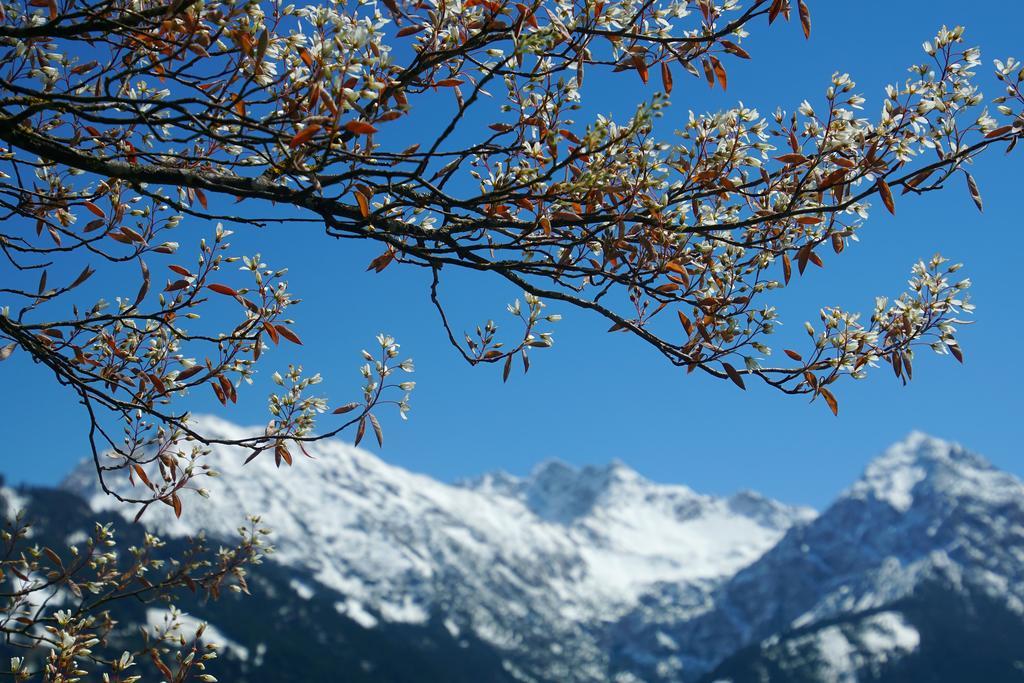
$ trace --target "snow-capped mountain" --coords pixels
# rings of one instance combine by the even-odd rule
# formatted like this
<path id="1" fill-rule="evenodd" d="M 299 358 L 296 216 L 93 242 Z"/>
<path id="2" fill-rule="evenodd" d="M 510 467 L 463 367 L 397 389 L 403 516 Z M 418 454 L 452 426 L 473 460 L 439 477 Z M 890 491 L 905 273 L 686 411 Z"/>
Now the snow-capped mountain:
<path id="1" fill-rule="evenodd" d="M 210 499 L 189 501 L 180 520 L 164 505 L 146 512 L 144 522 L 166 535 L 188 535 L 205 528 L 213 536 L 232 537 L 247 513 L 260 514 L 273 530 L 277 562 L 310 569 L 317 582 L 346 596 L 336 609 L 371 628 L 379 621 L 423 623 L 433 614 L 442 614 L 452 632 L 467 630 L 497 647 L 519 654 L 529 672 L 553 675 L 570 665 L 582 679 L 601 680 L 608 662 L 600 641 L 604 627 L 636 607 L 639 597 L 666 583 L 704 595 L 773 546 L 793 524 L 814 518 L 811 510 L 788 507 L 747 491 L 727 499 L 701 495 L 685 487 L 653 484 L 623 464 L 576 469 L 559 462 L 542 463 L 527 479 L 501 473 L 453 486 L 389 465 L 367 452 L 333 440 L 306 447 L 315 460 L 299 458 L 291 468 L 277 469 L 269 455 L 243 465 L 245 453 L 229 448 L 215 448 L 206 461 L 223 476 L 203 480 Z M 95 509 L 114 509 L 133 515 L 99 490 L 89 463 L 66 480 L 65 487 L 85 497 Z M 228 440 L 254 432 L 214 418 L 201 418 L 200 431 Z M 312 599 L 316 586 L 292 585 L 298 599 Z M 552 644 L 572 653 L 571 662 L 551 655 Z"/>
<path id="2" fill-rule="evenodd" d="M 212 535 L 230 536 L 247 513 L 259 513 L 275 531 L 276 559 L 287 579 L 267 578 L 269 594 L 307 630 L 355 628 L 393 644 L 397 627 L 426 652 L 460 646 L 477 668 L 458 679 L 549 681 L 792 683 L 925 680 L 951 683 L 984 671 L 987 680 L 1024 680 L 1024 496 L 1024 483 L 958 446 L 914 432 L 870 464 L 863 475 L 820 515 L 745 492 L 724 499 L 701 495 L 685 487 L 652 483 L 621 463 L 578 469 L 557 461 L 540 464 L 528 478 L 496 473 L 452 486 L 387 464 L 369 453 L 338 442 L 319 442 L 291 468 L 276 469 L 269 456 L 243 466 L 244 454 L 217 448 L 208 461 L 224 475 L 209 481 L 210 499 L 187 505 L 181 520 L 163 507 L 147 512 L 143 522 L 167 535 L 186 535 L 204 527 Z M 93 509 L 132 515 L 98 491 L 88 465 L 68 478 L 65 488 L 85 497 Z M 213 418 L 203 418 L 203 430 L 232 440 L 249 431 Z M 214 615 L 219 630 L 255 653 L 260 643 L 246 642 Z"/>
<path id="3" fill-rule="evenodd" d="M 780 634 L 787 634 L 782 652 L 799 662 L 808 648 L 820 656 L 813 662 L 822 680 L 857 681 L 858 671 L 914 653 L 923 636 L 905 612 L 922 612 L 918 599 L 924 590 L 951 592 L 947 599 L 968 597 L 997 603 L 1018 616 L 1024 615 L 1024 483 L 956 445 L 915 432 L 871 463 L 862 477 L 811 523 L 794 527 L 776 547 L 713 592 L 713 608 L 695 618 L 686 616 L 671 623 L 654 624 L 642 610 L 624 619 L 626 637 L 621 647 L 628 661 L 656 662 L 635 673 L 648 680 L 694 680 L 737 651 L 737 645 L 753 645 L 779 660 Z M 634 651 L 643 642 L 655 645 L 639 654 Z M 672 649 L 664 643 L 686 644 Z"/>

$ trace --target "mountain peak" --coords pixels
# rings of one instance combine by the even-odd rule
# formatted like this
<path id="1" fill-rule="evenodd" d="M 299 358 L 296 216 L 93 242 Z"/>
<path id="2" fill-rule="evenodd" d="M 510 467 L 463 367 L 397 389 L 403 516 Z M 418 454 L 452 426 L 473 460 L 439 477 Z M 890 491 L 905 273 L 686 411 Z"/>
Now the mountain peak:
<path id="1" fill-rule="evenodd" d="M 605 488 L 619 484 L 647 484 L 651 483 L 633 469 L 617 458 L 604 465 L 589 464 L 576 466 L 556 458 L 552 458 L 536 464 L 526 481 L 533 487 L 542 487 L 552 485 L 566 485 Z"/>
<path id="2" fill-rule="evenodd" d="M 918 498 L 940 496 L 946 498 L 954 498 L 959 496 L 982 497 L 990 500 L 1001 499 L 1010 493 L 1019 491 L 1022 485 L 1015 477 L 995 469 L 986 459 L 967 450 L 959 444 L 940 439 L 919 431 L 914 431 L 902 440 L 894 444 L 869 464 L 861 478 L 845 492 L 844 497 L 872 499 L 885 503 L 901 513 L 908 511 Z"/>
<path id="3" fill-rule="evenodd" d="M 729 510 L 754 520 L 768 527 L 785 528 L 796 522 L 808 522 L 816 517 L 817 513 L 814 509 L 807 507 L 794 507 L 788 506 L 755 491 L 744 489 L 729 497 L 726 502 Z"/>
<path id="4" fill-rule="evenodd" d="M 662 487 L 646 479 L 619 459 L 614 459 L 606 465 L 588 465 L 577 466 L 556 458 L 550 458 L 537 464 L 526 477 L 518 477 L 502 470 L 488 473 L 472 479 L 460 481 L 458 485 L 476 491 L 507 496 L 521 500 L 538 518 L 561 524 L 569 524 L 593 511 L 602 501 L 640 491 Z M 692 493 L 685 487 L 674 487 Z"/>
<path id="5" fill-rule="evenodd" d="M 982 457 L 969 451 L 958 443 L 944 440 L 919 430 L 914 430 L 901 440 L 893 444 L 881 455 L 874 460 L 873 464 L 880 465 L 905 462 L 911 460 L 924 464 L 954 466 L 982 467 L 991 470 L 991 465 Z"/>
<path id="6" fill-rule="evenodd" d="M 578 468 L 556 458 L 539 464 L 524 483 L 523 492 L 529 507 L 541 518 L 560 523 L 568 523 L 587 514 L 606 496 L 619 488 L 651 485 L 641 475 L 617 459 L 604 466 L 586 465 Z"/>

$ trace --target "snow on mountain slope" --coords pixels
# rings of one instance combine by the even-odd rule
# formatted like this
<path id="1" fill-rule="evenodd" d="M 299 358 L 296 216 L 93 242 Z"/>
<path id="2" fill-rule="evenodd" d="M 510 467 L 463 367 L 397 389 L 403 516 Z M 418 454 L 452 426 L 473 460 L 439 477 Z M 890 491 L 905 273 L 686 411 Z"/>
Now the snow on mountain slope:
<path id="1" fill-rule="evenodd" d="M 556 460 L 539 465 L 528 479 L 519 479 L 503 473 L 487 476 L 462 485 L 491 499 L 503 498 L 518 501 L 533 519 L 563 529 L 587 568 L 584 590 L 604 593 L 608 598 L 631 604 L 647 588 L 660 582 L 676 583 L 718 579 L 729 576 L 759 557 L 793 522 L 813 520 L 815 513 L 807 508 L 791 508 L 751 492 L 742 492 L 730 498 L 715 498 L 701 495 L 684 486 L 653 484 L 619 461 L 604 467 L 587 466 L 579 470 Z"/>
<path id="2" fill-rule="evenodd" d="M 857 683 L 862 680 L 876 680 L 893 666 L 918 649 L 922 636 L 903 614 L 893 611 L 883 611 L 848 621 L 830 624 L 818 629 L 784 638 L 773 636 L 760 643 L 753 662 L 735 676 L 726 673 L 711 677 L 714 683 L 739 683 L 746 680 L 799 681 L 808 679 L 822 683 Z M 776 670 L 769 673 L 767 664 Z"/>
<path id="3" fill-rule="evenodd" d="M 180 521 L 165 507 L 148 512 L 143 521 L 167 534 L 191 534 L 200 528 L 228 537 L 248 512 L 260 513 L 275 530 L 279 562 L 309 571 L 318 579 L 286 580 L 269 588 L 298 604 L 337 610 L 372 632 L 419 621 L 456 639 L 476 636 L 500 651 L 500 664 L 511 677 L 526 681 L 646 683 L 693 683 L 700 680 L 744 681 L 969 680 L 962 673 L 982 667 L 994 681 L 1017 675 L 1018 644 L 1024 636 L 1024 483 L 956 445 L 915 432 L 883 453 L 823 514 L 786 507 L 749 491 L 727 498 L 705 497 L 685 487 L 654 484 L 621 463 L 577 468 L 555 461 L 540 464 L 527 478 L 498 472 L 452 486 L 387 464 L 364 451 L 334 441 L 313 445 L 314 460 L 299 458 L 294 467 L 277 470 L 268 456 L 243 467 L 244 454 L 220 448 L 208 460 L 224 475 L 210 481 L 211 500 L 191 502 Z M 65 483 L 98 507 L 124 511 L 99 492 L 87 464 Z M 205 417 L 201 429 L 231 439 L 250 430 Z M 947 657 L 968 641 L 973 659 Z"/>
<path id="4" fill-rule="evenodd" d="M 791 662 L 798 663 L 811 659 L 818 659 L 818 675 L 824 683 L 857 683 L 859 671 L 866 662 L 884 663 L 914 651 L 919 646 L 920 636 L 913 626 L 907 623 L 903 615 L 895 612 L 882 612 L 866 618 L 855 624 L 830 625 L 801 638 L 796 638 L 787 644 Z"/>
<path id="5" fill-rule="evenodd" d="M 887 504 L 898 512 L 907 513 L 916 501 L 939 500 L 947 504 L 966 503 L 998 506 L 1003 504 L 1019 502 L 1024 483 L 1012 475 L 997 469 L 982 457 L 968 451 L 960 445 L 932 437 L 920 432 L 912 432 L 902 441 L 892 446 L 883 454 L 870 463 L 862 477 L 840 496 L 839 501 L 846 499 L 874 501 Z"/>
<path id="6" fill-rule="evenodd" d="M 714 608 L 694 618 L 685 617 L 673 623 L 654 623 L 648 614 L 639 609 L 622 621 L 625 657 L 654 661 L 665 675 L 651 674 L 648 679 L 691 680 L 743 645 L 754 643 L 791 628 L 803 628 L 835 618 L 881 608 L 907 596 L 926 581 L 935 581 L 959 591 L 979 591 L 1024 616 L 1024 483 L 957 445 L 915 432 L 871 463 L 862 477 L 813 522 L 792 528 L 778 545 L 713 592 L 709 599 Z M 689 644 L 684 654 L 660 646 L 659 633 L 675 642 Z"/>
<path id="7" fill-rule="evenodd" d="M 578 470 L 559 462 L 544 463 L 525 479 L 500 473 L 459 485 L 450 485 L 389 465 L 367 452 L 336 441 L 324 441 L 307 448 L 316 459 L 297 458 L 293 467 L 277 470 L 269 454 L 243 466 L 244 453 L 217 447 L 207 460 L 223 476 L 203 480 L 211 499 L 187 501 L 181 520 L 163 505 L 146 512 L 142 521 L 166 534 L 185 535 L 204 527 L 211 535 L 231 538 L 247 513 L 261 514 L 273 530 L 278 562 L 310 568 L 322 583 L 348 596 L 337 608 L 372 625 L 376 619 L 420 623 L 436 612 L 452 620 L 452 628 L 470 628 L 487 641 L 514 650 L 557 633 L 601 668 L 603 659 L 594 632 L 595 626 L 615 619 L 633 607 L 639 597 L 659 583 L 717 585 L 772 547 L 792 524 L 813 519 L 814 511 L 790 508 L 748 492 L 727 499 L 702 496 L 685 487 L 654 484 L 620 463 Z M 121 508 L 97 488 L 90 464 L 84 464 L 64 485 L 86 497 L 94 508 Z M 253 431 L 205 416 L 199 429 L 232 440 Z M 311 597 L 307 585 L 296 588 L 298 599 Z"/>
<path id="8" fill-rule="evenodd" d="M 12 521 L 17 517 L 17 513 L 25 507 L 25 499 L 13 489 L 0 484 L 0 506 L 3 510 L 3 515 L 4 521 Z"/>

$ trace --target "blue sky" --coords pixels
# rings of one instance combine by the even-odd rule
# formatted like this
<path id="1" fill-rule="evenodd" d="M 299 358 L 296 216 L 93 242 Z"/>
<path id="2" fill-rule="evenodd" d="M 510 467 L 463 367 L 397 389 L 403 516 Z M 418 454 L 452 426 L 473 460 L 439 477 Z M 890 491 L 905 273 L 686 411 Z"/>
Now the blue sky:
<path id="1" fill-rule="evenodd" d="M 900 293 L 914 261 L 938 251 L 966 264 L 978 321 L 962 333 L 966 365 L 922 352 L 915 364 L 915 380 L 905 388 L 887 371 L 878 371 L 865 382 L 839 385 L 840 415 L 835 419 L 824 407 L 751 385 L 746 392 L 699 374 L 687 376 L 630 336 L 605 334 L 608 324 L 587 314 L 552 306 L 565 319 L 556 326 L 555 348 L 534 354 L 531 372 L 502 384 L 498 367 L 469 368 L 448 345 L 428 298 L 424 272 L 391 267 L 379 275 L 363 272 L 377 247 L 329 240 L 314 225 L 257 231 L 240 229 L 233 242 L 244 252 L 260 251 L 271 267 L 289 266 L 291 287 L 304 301 L 294 312 L 305 346 L 268 355 L 265 375 L 293 360 L 326 375 L 323 391 L 337 405 L 357 396 L 359 353 L 379 330 L 394 335 L 417 364 L 409 423 L 387 414 L 382 458 L 448 481 L 500 468 L 523 475 L 541 460 L 554 457 L 580 464 L 620 459 L 653 480 L 684 483 L 710 494 L 751 488 L 786 501 L 821 507 L 856 477 L 870 458 L 914 428 L 965 444 L 1006 469 L 1024 476 L 1021 384 L 1024 372 L 1016 358 L 1016 339 L 1024 335 L 1011 234 L 1020 229 L 1022 151 L 1006 156 L 994 149 L 972 169 L 986 202 L 981 216 L 959 183 L 929 197 L 899 199 L 895 218 L 877 209 L 853 248 L 810 272 L 778 301 L 790 332 L 826 304 L 868 310 L 875 295 Z M 921 44 L 942 24 L 967 26 L 967 42 L 983 48 L 985 94 L 994 96 L 998 87 L 988 73 L 992 58 L 1024 57 L 1018 27 L 1024 24 L 1024 3 L 967 3 L 957 0 L 843 3 L 810 1 L 814 33 L 805 42 L 796 23 L 770 29 L 758 21 L 746 46 L 754 61 L 729 61 L 729 91 L 724 93 L 677 71 L 672 105 L 665 120 L 742 103 L 765 111 L 819 101 L 833 71 L 849 71 L 867 100 L 866 113 L 876 112 L 885 83 L 904 79 L 906 66 L 922 60 Z M 7 400 L 2 421 L 6 454 L 2 470 L 9 480 L 53 484 L 86 452 L 83 411 L 42 371 L 17 354 L 0 366 Z M 442 287 L 462 328 L 507 317 L 503 307 L 519 294 L 485 276 L 451 273 Z M 631 73 L 587 82 L 587 111 L 625 113 L 649 93 Z M 235 410 L 225 414 L 210 396 L 196 395 L 194 411 L 213 411 L 239 423 L 265 422 L 265 384 L 244 394 Z M 194 224 L 178 237 L 185 244 L 209 233 L 212 226 Z"/>

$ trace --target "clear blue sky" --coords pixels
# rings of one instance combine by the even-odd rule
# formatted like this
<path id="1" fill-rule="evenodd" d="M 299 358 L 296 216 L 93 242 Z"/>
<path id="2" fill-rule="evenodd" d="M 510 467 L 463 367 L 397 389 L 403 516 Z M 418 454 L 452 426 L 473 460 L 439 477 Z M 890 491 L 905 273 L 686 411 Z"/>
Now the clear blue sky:
<path id="1" fill-rule="evenodd" d="M 855 247 L 810 274 L 780 301 L 783 319 L 793 331 L 825 304 L 868 310 L 875 295 L 901 292 L 912 262 L 937 250 L 964 263 L 975 284 L 976 323 L 962 334 L 967 364 L 922 352 L 915 364 L 915 381 L 903 388 L 888 371 L 878 371 L 865 382 L 839 385 L 840 416 L 834 419 L 824 406 L 776 394 L 755 385 L 743 393 L 729 383 L 680 372 L 628 335 L 606 335 L 607 323 L 580 312 L 551 308 L 566 317 L 556 328 L 556 348 L 535 354 L 532 371 L 502 384 L 499 368 L 469 368 L 448 345 L 428 300 L 424 273 L 391 267 L 379 276 L 363 272 L 376 247 L 327 240 L 315 226 L 240 232 L 234 241 L 244 252 L 261 251 L 272 267 L 289 266 L 291 287 L 305 302 L 294 310 L 305 345 L 289 357 L 275 352 L 263 367 L 265 375 L 294 359 L 325 374 L 324 392 L 337 404 L 357 394 L 359 353 L 379 330 L 395 335 L 418 365 L 409 423 L 387 416 L 384 459 L 448 481 L 500 468 L 523 475 L 542 459 L 555 457 L 574 463 L 604 463 L 617 457 L 653 480 L 685 483 L 705 493 L 727 493 L 748 487 L 786 501 L 821 507 L 857 476 L 870 458 L 914 428 L 963 443 L 1011 471 L 1024 475 L 1021 384 L 1024 379 L 1015 340 L 1024 335 L 1015 273 L 1024 151 L 1006 157 L 994 149 L 973 170 L 985 199 L 985 215 L 979 215 L 959 182 L 938 195 L 900 200 L 895 218 L 876 210 Z M 724 108 L 740 100 L 767 113 L 777 106 L 792 110 L 805 98 L 818 102 L 834 70 L 849 71 L 868 100 L 866 113 L 877 112 L 884 84 L 905 78 L 905 67 L 922 59 L 921 45 L 941 25 L 966 24 L 968 42 L 982 47 L 987 95 L 998 88 L 988 74 L 992 58 L 1024 57 L 1024 3 L 966 3 L 959 0 L 842 3 L 812 0 L 813 35 L 805 42 L 796 23 L 769 29 L 759 21 L 746 45 L 753 62 L 729 61 L 730 90 L 725 94 L 679 72 L 667 121 L 694 111 Z M 86 451 L 82 410 L 41 371 L 18 354 L 0 365 L 5 401 L 2 422 L 5 456 L 0 470 L 12 481 L 55 483 Z M 483 276 L 450 274 L 444 288 L 464 327 L 507 316 L 503 306 L 518 294 Z M 588 110 L 626 113 L 648 92 L 628 74 L 587 84 Z M 265 386 L 248 392 L 227 418 L 253 424 L 265 422 Z M 197 225 L 178 235 L 183 244 L 209 233 L 213 226 Z M 196 395 L 193 410 L 220 412 L 212 396 Z"/>

